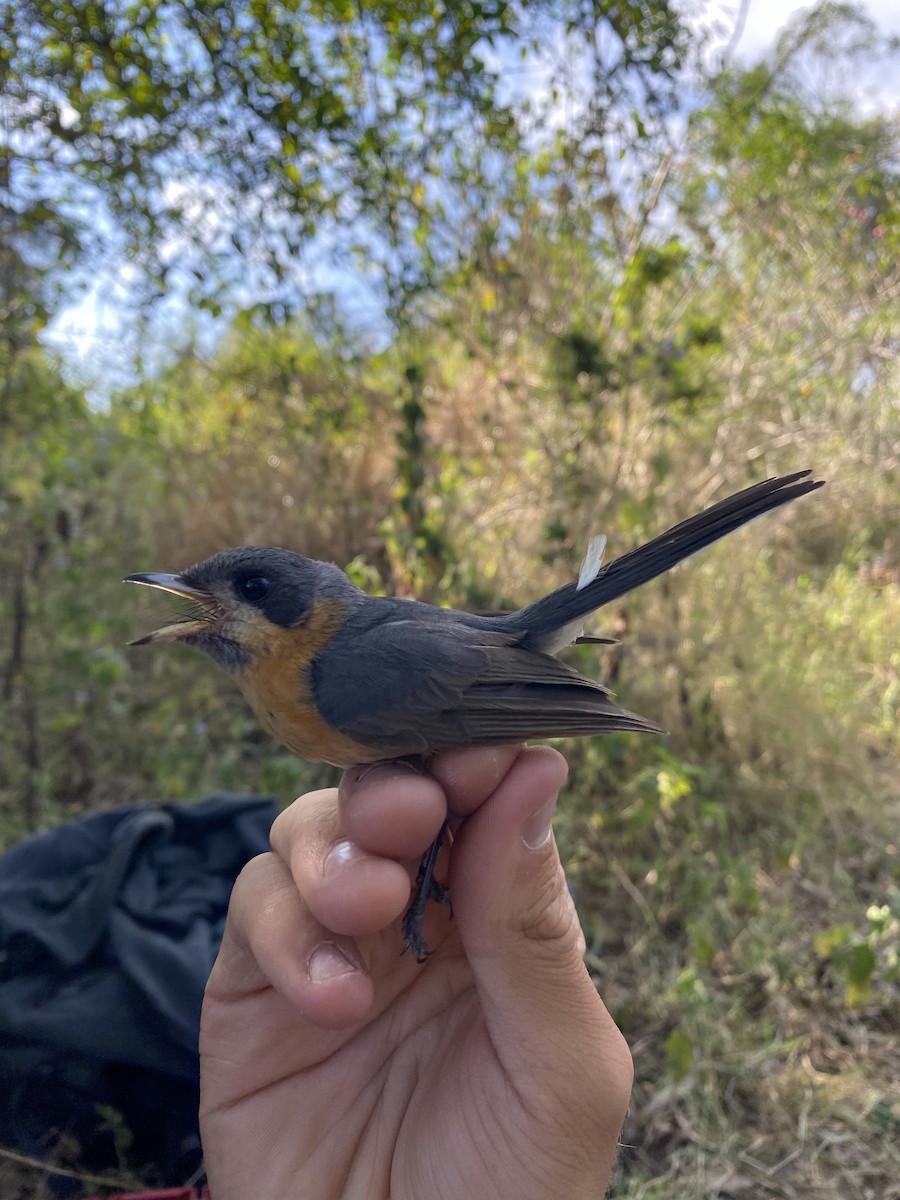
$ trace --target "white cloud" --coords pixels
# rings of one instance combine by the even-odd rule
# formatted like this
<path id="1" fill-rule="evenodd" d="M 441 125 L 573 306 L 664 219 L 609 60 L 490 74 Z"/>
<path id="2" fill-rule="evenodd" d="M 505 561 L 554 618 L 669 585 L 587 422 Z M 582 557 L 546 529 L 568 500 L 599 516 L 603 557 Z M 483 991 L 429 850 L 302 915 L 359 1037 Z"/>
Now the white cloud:
<path id="1" fill-rule="evenodd" d="M 725 48 L 741 64 L 748 65 L 770 54 L 787 26 L 800 14 L 815 7 L 809 0 L 744 0 L 700 0 L 700 6 L 689 10 L 689 20 L 698 28 L 712 33 L 712 53 L 721 55 Z M 841 82 L 854 92 L 863 111 L 881 110 L 890 111 L 900 108 L 900 66 L 895 55 L 892 60 L 871 61 L 863 73 L 853 75 Z M 882 36 L 900 38 L 900 0 L 866 0 L 858 6 L 871 19 Z"/>
<path id="2" fill-rule="evenodd" d="M 798 13 L 813 7 L 808 3 L 796 3 L 791 0 L 749 0 L 747 15 L 744 31 L 738 46 L 738 54 L 743 59 L 752 59 L 771 48 L 790 20 Z M 900 35 L 900 0 L 869 0 L 862 7 L 884 35 Z"/>

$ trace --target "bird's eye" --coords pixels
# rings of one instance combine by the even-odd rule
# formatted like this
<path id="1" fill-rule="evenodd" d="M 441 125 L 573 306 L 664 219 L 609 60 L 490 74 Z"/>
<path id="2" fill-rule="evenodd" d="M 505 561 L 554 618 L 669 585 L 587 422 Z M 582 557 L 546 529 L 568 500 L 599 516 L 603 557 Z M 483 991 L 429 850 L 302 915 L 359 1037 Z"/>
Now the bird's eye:
<path id="1" fill-rule="evenodd" d="M 243 577 L 236 581 L 236 589 L 241 598 L 252 604 L 258 604 L 266 597 L 270 588 L 270 582 L 266 577 L 259 575 L 250 575 Z"/>

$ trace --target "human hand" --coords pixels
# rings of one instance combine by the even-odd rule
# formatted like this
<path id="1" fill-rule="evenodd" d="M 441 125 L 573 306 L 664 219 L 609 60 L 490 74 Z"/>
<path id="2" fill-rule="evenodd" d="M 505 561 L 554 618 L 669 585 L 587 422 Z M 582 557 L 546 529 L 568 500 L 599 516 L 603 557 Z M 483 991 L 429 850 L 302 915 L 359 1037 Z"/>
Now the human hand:
<path id="1" fill-rule="evenodd" d="M 340 787 L 303 795 L 274 822 L 271 852 L 250 862 L 235 885 L 221 949 L 207 987 L 201 1026 L 201 1131 L 213 1200 L 588 1200 L 604 1196 L 633 1080 L 630 1053 L 583 967 L 583 940 L 549 824 L 566 769 L 563 757 L 547 747 L 442 751 L 423 776 L 398 763 L 346 771 Z M 400 923 L 418 861 L 450 809 L 453 847 L 443 849 L 436 876 L 449 882 L 454 918 L 444 906 L 429 905 L 425 936 L 434 953 L 423 966 L 401 951 Z"/>

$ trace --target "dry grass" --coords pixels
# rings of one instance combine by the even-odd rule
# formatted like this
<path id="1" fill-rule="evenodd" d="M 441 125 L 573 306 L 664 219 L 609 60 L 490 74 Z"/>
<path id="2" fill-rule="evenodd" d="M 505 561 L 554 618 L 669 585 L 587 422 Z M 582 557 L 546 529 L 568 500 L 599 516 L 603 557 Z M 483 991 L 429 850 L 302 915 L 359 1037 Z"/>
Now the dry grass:
<path id="1" fill-rule="evenodd" d="M 636 1067 L 636 1084 L 614 1196 L 623 1200 L 675 1200 L 682 1197 L 886 1200 L 900 1196 L 900 983 L 878 977 L 864 1003 L 848 1004 L 845 978 L 816 952 L 816 935 L 845 921 L 860 929 L 871 896 L 884 897 L 900 876 L 896 847 L 890 841 L 900 823 L 897 776 L 892 789 L 855 811 L 856 834 L 835 844 L 829 836 L 810 842 L 799 857 L 769 862 L 748 829 L 726 831 L 719 856 L 702 844 L 686 852 L 684 871 L 673 872 L 661 898 L 656 891 L 668 845 L 654 858 L 643 832 L 624 842 L 614 816 L 600 827 L 582 817 L 568 832 L 582 860 L 572 873 L 594 939 L 590 964 L 600 991 L 631 1041 Z M 691 877 L 704 870 L 710 874 L 709 897 L 699 913 L 689 898 Z M 737 878 L 740 851 L 756 863 L 752 888 Z"/>
<path id="2" fill-rule="evenodd" d="M 758 387 L 753 409 L 666 423 L 636 393 L 568 409 L 549 396 L 537 350 L 523 335 L 487 358 L 435 340 L 426 502 L 456 555 L 444 578 L 432 579 L 433 599 L 485 607 L 519 605 L 574 576 L 588 536 L 606 530 L 612 555 L 763 474 L 810 466 L 829 481 L 828 488 L 752 526 L 627 600 L 628 631 L 617 689 L 624 703 L 667 725 L 669 741 L 614 737 L 595 745 L 568 743 L 570 814 L 558 831 L 583 912 L 598 986 L 633 1045 L 638 1077 L 615 1194 L 623 1200 L 683 1200 L 688 1197 L 884 1200 L 900 1196 L 900 1004 L 897 982 L 878 969 L 868 999 L 849 1005 L 845 977 L 816 951 L 816 935 L 845 924 L 862 935 L 867 910 L 900 884 L 896 831 L 900 826 L 900 585 L 862 566 L 881 552 L 896 561 L 895 483 L 860 460 L 832 421 L 791 420 Z M 394 428 L 386 389 L 333 455 L 328 495 L 317 503 L 315 438 L 274 450 L 257 430 L 197 450 L 198 487 L 183 486 L 186 446 L 169 481 L 135 544 L 115 549 L 115 492 L 87 550 L 160 556 L 146 561 L 104 559 L 105 574 L 174 566 L 224 544 L 248 539 L 282 543 L 343 562 L 358 556 L 371 584 L 388 586 L 391 564 L 378 523 L 392 505 Z M 134 660 L 121 655 L 116 678 L 98 681 L 81 733 L 89 739 L 84 806 L 243 787 L 289 795 L 319 780 L 263 740 L 214 667 L 172 656 Z M 67 717 L 72 689 L 55 670 L 59 630 L 86 652 L 74 667 L 84 676 L 100 657 L 90 641 L 119 646 L 143 619 L 131 597 L 100 593 L 91 569 L 93 624 L 85 634 L 48 605 L 45 669 Z M 43 1198 L 38 1177 L 0 1163 L 0 1196 Z M 60 726 L 55 770 L 66 796 L 79 726 Z M 576 659 L 589 673 L 603 671 L 595 647 Z M 885 444 L 897 434 L 880 405 Z M 594 629 L 609 631 L 609 614 L 599 614 Z"/>

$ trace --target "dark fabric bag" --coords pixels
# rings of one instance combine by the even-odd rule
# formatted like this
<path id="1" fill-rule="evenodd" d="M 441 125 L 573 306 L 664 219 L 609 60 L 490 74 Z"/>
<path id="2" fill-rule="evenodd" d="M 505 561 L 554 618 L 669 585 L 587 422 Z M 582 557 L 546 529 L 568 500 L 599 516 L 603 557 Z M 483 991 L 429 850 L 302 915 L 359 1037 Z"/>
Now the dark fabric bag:
<path id="1" fill-rule="evenodd" d="M 249 859 L 267 850 L 269 829 L 280 809 L 271 798 L 217 794 L 195 805 L 145 804 L 92 814 L 21 842 L 0 858 L 0 1143 L 43 1158 L 63 1142 L 84 1169 L 97 1170 L 118 1166 L 116 1140 L 119 1124 L 130 1132 L 129 1166 L 147 1166 L 147 1180 L 173 1186 L 189 1178 L 199 1163 L 197 1042 L 202 994 L 220 942 L 230 893 L 237 874 Z"/>

